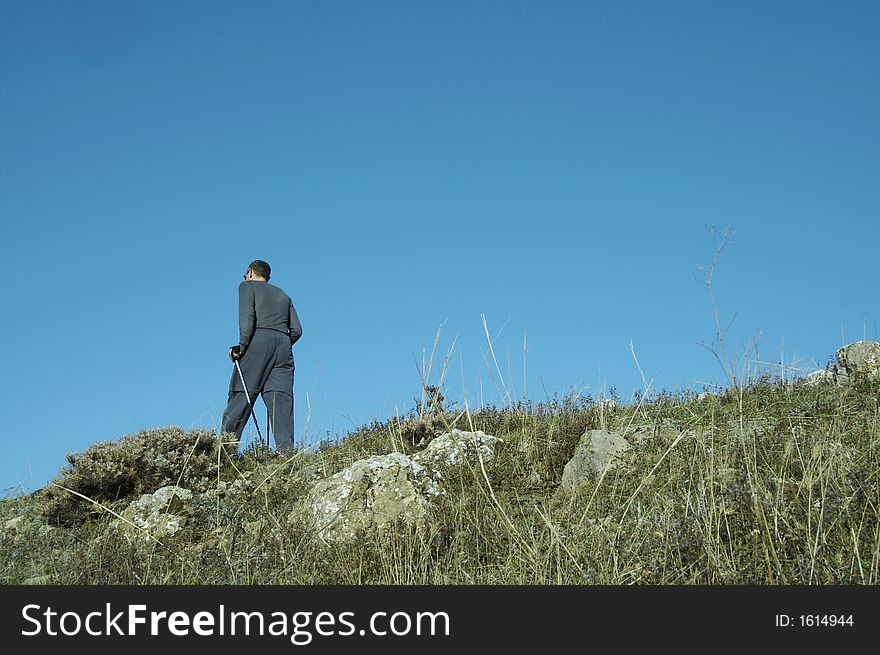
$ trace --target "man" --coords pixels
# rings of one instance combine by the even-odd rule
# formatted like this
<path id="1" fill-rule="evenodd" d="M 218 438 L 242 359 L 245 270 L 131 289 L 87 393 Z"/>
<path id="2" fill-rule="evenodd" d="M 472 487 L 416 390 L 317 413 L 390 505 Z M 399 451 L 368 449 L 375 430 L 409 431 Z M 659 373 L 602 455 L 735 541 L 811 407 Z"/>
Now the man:
<path id="1" fill-rule="evenodd" d="M 251 399 L 254 403 L 260 393 L 267 406 L 277 449 L 293 449 L 293 395 L 294 365 L 292 346 L 302 336 L 302 328 L 290 297 L 279 288 L 268 283 L 271 272 L 269 264 L 261 260 L 255 260 L 249 266 L 239 289 L 239 316 L 240 338 L 239 344 L 229 349 L 229 358 L 238 361 Z M 251 411 L 238 371 L 234 367 L 229 388 L 228 404 L 223 414 L 222 432 L 234 433 L 239 442 Z"/>

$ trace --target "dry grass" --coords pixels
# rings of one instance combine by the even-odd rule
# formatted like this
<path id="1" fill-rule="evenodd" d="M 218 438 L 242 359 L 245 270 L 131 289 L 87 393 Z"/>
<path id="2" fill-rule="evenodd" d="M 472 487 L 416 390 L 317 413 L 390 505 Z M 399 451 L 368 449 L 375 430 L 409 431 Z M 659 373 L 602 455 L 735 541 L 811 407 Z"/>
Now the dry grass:
<path id="1" fill-rule="evenodd" d="M 178 459 L 166 457 L 148 479 L 127 487 L 96 484 L 106 495 L 85 492 L 87 480 L 100 479 L 99 457 L 82 456 L 57 483 L 67 487 L 77 479 L 82 485 L 62 502 L 53 490 L 0 503 L 0 526 L 18 515 L 24 518 L 0 533 L 3 583 L 48 582 L 67 584 L 819 584 L 877 584 L 880 561 L 880 413 L 877 386 L 815 387 L 760 381 L 717 396 L 656 394 L 630 406 L 609 407 L 586 397 L 454 413 L 441 412 L 368 425 L 317 451 L 284 458 L 255 448 L 235 458 L 222 454 L 215 436 L 211 453 L 195 453 L 205 434 L 179 433 Z M 506 439 L 496 459 L 444 469 L 445 490 L 424 533 L 402 527 L 385 539 L 366 536 L 353 545 L 327 546 L 290 510 L 318 478 L 333 473 L 359 459 L 395 449 L 411 453 L 443 429 L 451 427 L 481 430 Z M 161 485 L 188 482 L 205 493 L 197 494 L 183 530 L 163 542 L 114 538 L 109 525 L 114 517 L 91 501 L 118 512 L 129 502 Z M 602 426 L 622 431 L 641 424 L 649 436 L 632 447 L 626 466 L 607 471 L 569 493 L 560 487 L 562 471 L 584 431 Z M 100 450 L 108 472 L 122 469 L 106 444 Z M 128 441 L 127 450 L 143 453 L 145 448 Z"/>

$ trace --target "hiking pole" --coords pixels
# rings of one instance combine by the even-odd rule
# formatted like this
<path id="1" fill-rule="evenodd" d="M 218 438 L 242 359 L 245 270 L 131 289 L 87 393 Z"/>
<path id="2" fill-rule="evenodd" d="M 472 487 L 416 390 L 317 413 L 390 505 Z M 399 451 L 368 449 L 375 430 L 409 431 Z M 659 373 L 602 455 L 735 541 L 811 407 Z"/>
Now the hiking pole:
<path id="1" fill-rule="evenodd" d="M 266 406 L 267 412 L 266 424 L 267 428 L 266 442 L 267 448 L 269 445 L 270 435 L 272 431 L 272 427 L 275 421 L 270 421 L 270 415 L 268 406 Z M 274 405 L 274 400 L 273 403 Z"/>
<path id="2" fill-rule="evenodd" d="M 250 409 L 260 440 L 262 445 L 263 439 L 257 420 L 255 411 L 239 364 L 238 359 L 235 359 L 235 365 L 238 371 Z"/>

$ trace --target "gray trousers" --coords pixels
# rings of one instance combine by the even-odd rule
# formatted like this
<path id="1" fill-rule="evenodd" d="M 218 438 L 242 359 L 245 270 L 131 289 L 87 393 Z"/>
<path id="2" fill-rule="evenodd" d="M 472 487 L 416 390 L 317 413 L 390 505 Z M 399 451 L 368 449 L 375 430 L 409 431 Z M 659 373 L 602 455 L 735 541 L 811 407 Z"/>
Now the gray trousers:
<path id="1" fill-rule="evenodd" d="M 293 398 L 294 364 L 289 335 L 272 330 L 257 329 L 249 346 L 239 363 L 252 402 L 256 402 L 257 396 L 261 396 L 268 409 L 271 428 L 277 449 L 293 449 Z M 249 418 L 251 410 L 237 371 L 233 363 L 227 406 L 223 413 L 222 432 L 233 433 L 239 441 Z"/>

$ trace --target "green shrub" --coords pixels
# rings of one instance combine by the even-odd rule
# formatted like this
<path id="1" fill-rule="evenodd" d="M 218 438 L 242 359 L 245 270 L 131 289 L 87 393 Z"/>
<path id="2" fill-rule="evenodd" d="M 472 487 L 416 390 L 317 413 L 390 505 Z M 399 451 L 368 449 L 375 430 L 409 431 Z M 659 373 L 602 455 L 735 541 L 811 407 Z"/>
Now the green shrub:
<path id="1" fill-rule="evenodd" d="M 69 525 L 85 518 L 94 505 L 71 491 L 103 504 L 151 493 L 162 486 L 176 484 L 195 491 L 205 491 L 217 477 L 219 440 L 214 432 L 197 430 L 189 433 L 175 426 L 142 431 L 132 435 L 127 435 L 116 441 L 97 442 L 81 453 L 67 454 L 68 464 L 47 488 L 39 504 L 39 511 L 52 522 Z M 226 465 L 227 455 L 222 455 L 220 466 Z"/>

